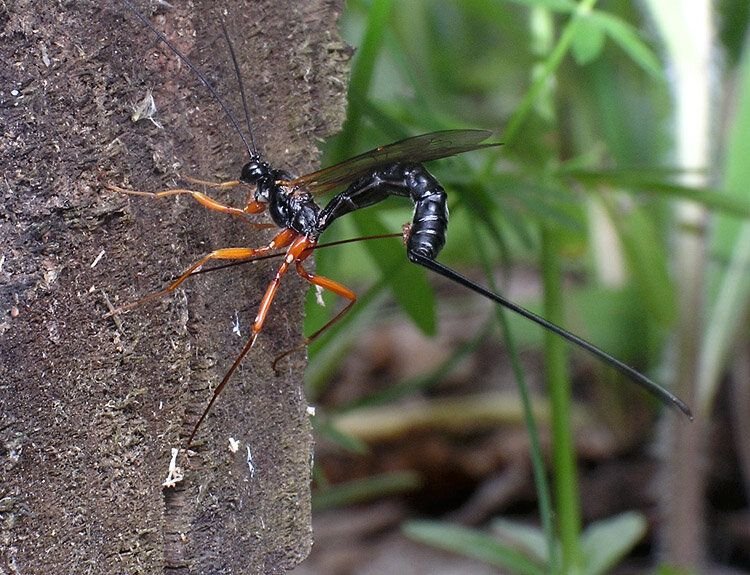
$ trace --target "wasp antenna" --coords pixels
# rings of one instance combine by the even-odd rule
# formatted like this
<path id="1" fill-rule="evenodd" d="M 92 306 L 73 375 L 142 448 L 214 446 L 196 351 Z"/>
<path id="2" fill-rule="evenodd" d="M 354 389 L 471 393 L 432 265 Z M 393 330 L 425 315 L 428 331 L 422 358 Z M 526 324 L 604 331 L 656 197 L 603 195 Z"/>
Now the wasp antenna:
<path id="1" fill-rule="evenodd" d="M 239 124 L 225 102 L 205 76 L 164 34 L 154 27 L 152 23 L 140 12 L 130 0 L 121 0 L 134 15 L 170 49 L 198 78 L 205 86 L 215 100 L 220 106 L 233 127 L 241 139 L 251 157 L 256 157 L 255 146 L 251 147 L 239 126 Z"/>
<path id="2" fill-rule="evenodd" d="M 232 42 L 229 35 L 224 19 L 220 17 L 220 21 L 223 33 L 229 49 L 242 100 L 243 108 L 248 132 L 252 148 L 251 157 L 257 157 L 258 155 L 254 137 L 254 133 L 252 128 L 242 76 L 239 67 Z"/>

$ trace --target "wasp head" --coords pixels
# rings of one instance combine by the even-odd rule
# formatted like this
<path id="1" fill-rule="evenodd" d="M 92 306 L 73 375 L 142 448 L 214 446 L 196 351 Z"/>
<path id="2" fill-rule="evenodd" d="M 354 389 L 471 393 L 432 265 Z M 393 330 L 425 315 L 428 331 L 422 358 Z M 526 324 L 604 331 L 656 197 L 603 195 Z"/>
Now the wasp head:
<path id="1" fill-rule="evenodd" d="M 258 184 L 260 180 L 267 178 L 270 174 L 270 166 L 259 158 L 257 157 L 253 157 L 243 166 L 240 177 L 240 181 L 252 185 Z"/>
<path id="2" fill-rule="evenodd" d="M 258 156 L 252 156 L 250 160 L 242 168 L 240 177 L 240 181 L 251 186 L 255 186 L 255 200 L 261 202 L 268 203 L 271 186 L 273 182 L 273 176 L 272 171 L 268 163 L 263 161 Z"/>

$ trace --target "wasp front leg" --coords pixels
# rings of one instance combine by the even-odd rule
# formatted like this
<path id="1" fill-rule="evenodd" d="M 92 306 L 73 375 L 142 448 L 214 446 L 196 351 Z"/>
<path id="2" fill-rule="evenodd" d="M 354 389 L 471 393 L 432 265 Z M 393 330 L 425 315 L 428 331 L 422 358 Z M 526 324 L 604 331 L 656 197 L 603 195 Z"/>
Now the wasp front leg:
<path id="1" fill-rule="evenodd" d="M 106 185 L 108 189 L 120 193 L 158 198 L 180 195 L 190 195 L 199 203 L 208 209 L 219 212 L 241 217 L 262 213 L 266 208 L 266 204 L 251 199 L 247 202 L 245 207 L 241 209 L 224 204 L 201 192 L 183 188 L 167 189 L 156 192 L 147 192 L 127 189 L 112 185 Z M 211 187 L 222 188 L 231 188 L 241 184 L 239 180 L 215 184 Z M 190 180 L 194 183 L 210 184 L 199 180 Z M 272 227 L 272 224 L 258 224 L 262 227 Z"/>

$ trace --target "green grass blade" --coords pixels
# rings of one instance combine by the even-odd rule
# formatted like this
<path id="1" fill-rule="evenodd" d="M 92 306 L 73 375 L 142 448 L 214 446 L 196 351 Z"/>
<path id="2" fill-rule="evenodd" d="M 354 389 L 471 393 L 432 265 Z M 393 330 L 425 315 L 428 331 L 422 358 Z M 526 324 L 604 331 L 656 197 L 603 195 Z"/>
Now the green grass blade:
<path id="1" fill-rule="evenodd" d="M 534 415 L 534 409 L 530 392 L 526 383 L 517 348 L 508 320 L 506 310 L 498 305 L 495 310 L 498 321 L 501 327 L 519 392 L 523 409 L 525 422 L 529 435 L 531 448 L 530 453 L 536 491 L 539 499 L 539 507 L 543 528 L 543 534 L 547 545 L 546 554 L 546 562 L 553 573 L 557 571 L 558 561 L 555 536 L 551 491 L 544 463 L 544 452 L 541 446 L 541 439 Z M 481 260 L 485 265 L 485 275 L 492 291 L 498 292 L 492 271 L 489 266 L 482 240 L 478 241 L 477 246 L 482 256 Z"/>
<path id="2" fill-rule="evenodd" d="M 564 57 L 570 48 L 577 32 L 581 17 L 591 11 L 597 0 L 583 0 L 578 6 L 576 11 L 565 25 L 557 43 L 541 66 L 540 71 L 511 118 L 504 132 L 504 141 L 511 145 L 520 133 L 520 128 L 532 112 L 550 81 L 562 63 Z"/>
<path id="3" fill-rule="evenodd" d="M 740 224 L 717 217 L 713 244 L 716 253 L 729 256 L 729 266 L 725 269 L 719 268 L 714 274 L 713 282 L 719 286 L 701 345 L 703 354 L 699 372 L 698 387 L 700 409 L 710 412 L 724 366 L 740 330 L 745 328 L 750 298 L 750 223 L 744 222 Z M 726 175 L 725 184 L 728 190 L 736 190 L 736 194 L 729 196 L 739 201 L 748 201 L 748 183 L 750 179 L 750 81 L 750 44 L 746 44 L 740 71 L 740 85 L 735 116 L 731 124 L 724 171 Z"/>
<path id="4" fill-rule="evenodd" d="M 555 474 L 554 478 L 559 536 L 561 544 L 564 572 L 575 570 L 581 565 L 581 551 L 579 545 L 581 523 L 575 448 L 573 440 L 570 418 L 571 410 L 571 386 L 567 368 L 567 355 L 564 342 L 552 332 L 545 332 L 545 355 L 546 377 L 551 404 L 553 457 Z M 554 232 L 543 228 L 542 233 L 542 260 L 545 318 L 559 325 L 563 323 L 563 314 L 561 270 L 557 249 L 557 240 Z"/>
<path id="5" fill-rule="evenodd" d="M 665 196 L 675 199 L 691 200 L 713 210 L 722 212 L 729 216 L 740 218 L 750 218 L 750 200 L 739 192 L 744 189 L 742 182 L 727 183 L 726 189 L 719 189 L 707 187 L 694 187 L 676 183 L 649 173 L 643 174 L 641 170 L 618 170 L 614 171 L 598 170 L 575 170 L 562 170 L 560 173 L 568 176 L 589 188 L 604 185 L 618 188 L 626 191 Z"/>
<path id="6" fill-rule="evenodd" d="M 374 0 L 367 12 L 367 23 L 364 35 L 360 44 L 353 62 L 348 94 L 347 119 L 340 134 L 334 139 L 325 157 L 325 163 L 329 165 L 339 162 L 352 155 L 352 151 L 356 146 L 362 115 L 362 109 L 370 91 L 375 68 L 382 48 L 384 36 L 388 28 L 390 15 L 394 4 L 393 0 Z"/>

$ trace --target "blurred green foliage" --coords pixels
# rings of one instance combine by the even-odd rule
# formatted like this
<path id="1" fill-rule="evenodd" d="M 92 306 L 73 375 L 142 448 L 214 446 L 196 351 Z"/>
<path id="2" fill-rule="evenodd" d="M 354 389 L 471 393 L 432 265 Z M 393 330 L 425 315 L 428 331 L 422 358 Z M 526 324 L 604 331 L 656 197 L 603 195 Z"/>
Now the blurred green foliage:
<path id="1" fill-rule="evenodd" d="M 475 127 L 493 130 L 505 145 L 435 162 L 429 166 L 450 196 L 451 226 L 441 260 L 457 269 L 502 269 L 511 264 L 545 262 L 539 276 L 574 273 L 580 281 L 566 292 L 560 323 L 621 359 L 662 375 L 668 372 L 664 348 L 674 327 L 676 292 L 670 249 L 675 227 L 675 199 L 697 201 L 717 214 L 718 223 L 711 269 L 711 302 L 737 321 L 711 325 L 702 352 L 712 359 L 710 376 L 717 380 L 750 298 L 750 250 L 737 250 L 750 242 L 750 232 L 744 229 L 750 209 L 746 187 L 750 141 L 750 62 L 746 40 L 750 10 L 747 0 L 723 0 L 717 4 L 717 54 L 723 54 L 725 69 L 716 68 L 717 77 L 740 78 L 738 92 L 716 95 L 737 100 L 724 123 L 716 122 L 715 135 L 722 158 L 713 166 L 704 166 L 715 186 L 700 188 L 685 186 L 676 165 L 670 71 L 657 23 L 645 18 L 640 4 L 627 1 L 517 0 L 412 0 L 408 2 L 350 0 L 340 23 L 345 39 L 355 47 L 346 124 L 341 133 L 326 144 L 324 164 L 329 165 L 376 146 L 434 130 Z M 323 392 L 356 334 L 383 316 L 377 305 L 393 301 L 427 335 L 437 330 L 439 304 L 422 269 L 409 265 L 401 242 L 379 240 L 316 252 L 317 272 L 356 286 L 369 286 L 352 312 L 310 347 L 309 391 L 313 399 Z M 590 526 L 581 536 L 574 509 L 560 507 L 561 492 L 558 486 L 554 528 L 550 509 L 542 509 L 544 533 L 534 533 L 537 552 L 524 554 L 476 531 L 437 524 L 409 524 L 409 536 L 467 554 L 520 573 L 554 572 L 574 564 L 591 573 L 607 572 L 642 536 L 645 528 L 641 517 L 627 515 Z M 410 202 L 394 199 L 339 220 L 324 240 L 396 231 L 412 218 Z M 430 374 L 368 398 L 376 404 L 430 388 L 440 374 Z M 539 329 L 513 317 L 510 330 L 524 343 L 542 345 Z M 306 332 L 322 324 L 337 304 L 322 308 L 309 297 Z M 603 556 L 595 552 L 601 537 L 615 542 Z M 605 244 L 604 227 L 618 240 Z M 556 444 L 569 431 L 554 429 Z M 542 502 L 548 487 L 536 484 Z M 574 473 L 562 480 L 574 489 Z M 519 302 L 534 309 L 540 302 Z M 456 357 L 474 348 L 462 348 Z"/>
<path id="2" fill-rule="evenodd" d="M 345 39 L 358 48 L 353 63 L 348 117 L 342 133 L 327 143 L 324 164 L 329 165 L 368 149 L 415 134 L 442 129 L 474 127 L 494 130 L 504 147 L 479 151 L 431 163 L 430 168 L 450 194 L 451 222 L 442 261 L 463 269 L 478 264 L 479 252 L 470 249 L 478 236 L 490 240 L 489 260 L 498 263 L 533 261 L 538 257 L 540 225 L 556 228 L 562 236 L 560 250 L 565 269 L 583 272 L 596 284 L 597 268 L 589 247 L 589 203 L 603 199 L 617 221 L 635 291 L 616 285 L 613 289 L 630 295 L 627 305 L 642 321 L 631 339 L 650 344 L 632 356 L 632 346 L 608 351 L 644 366 L 659 358 L 660 343 L 669 326 L 673 298 L 664 248 L 669 220 L 668 204 L 656 195 L 632 197 L 626 206 L 614 190 L 627 185 L 628 176 L 639 175 L 642 170 L 669 167 L 669 97 L 665 78 L 658 77 L 657 58 L 631 23 L 640 19 L 630 3 L 617 3 L 612 12 L 598 12 L 572 39 L 574 58 L 563 58 L 550 81 L 555 87 L 555 109 L 536 108 L 521 118 L 515 113 L 528 95 L 541 61 L 533 48 L 534 36 L 527 5 L 539 3 L 486 0 L 436 2 L 415 0 L 406 3 L 349 1 L 341 23 Z M 434 333 L 436 321 L 435 301 L 423 271 L 407 264 L 401 242 L 392 239 L 317 252 L 317 272 L 360 286 L 373 286 L 379 293 L 388 292 L 425 333 Z M 393 199 L 340 220 L 325 239 L 358 236 L 397 230 L 412 217 L 409 202 Z M 367 311 L 361 306 L 311 348 L 310 380 L 313 394 L 327 381 L 351 337 L 337 337 Z M 323 322 L 336 302 L 324 309 L 309 299 L 307 333 Z M 598 332 L 598 322 L 586 326 L 579 320 L 591 314 L 571 309 L 568 317 L 584 337 Z M 561 9 L 554 18 L 565 23 L 575 5 L 568 2 L 543 2 Z M 606 321 L 607 329 L 626 333 L 632 326 Z M 509 120 L 519 124 L 511 142 L 505 136 Z M 607 181 L 613 167 L 623 170 L 615 184 Z M 602 178 L 591 184 L 584 177 L 594 172 Z M 585 40 L 594 35 L 600 37 L 591 46 Z M 513 320 L 524 333 L 530 330 Z M 383 301 L 369 294 L 367 300 Z"/>

